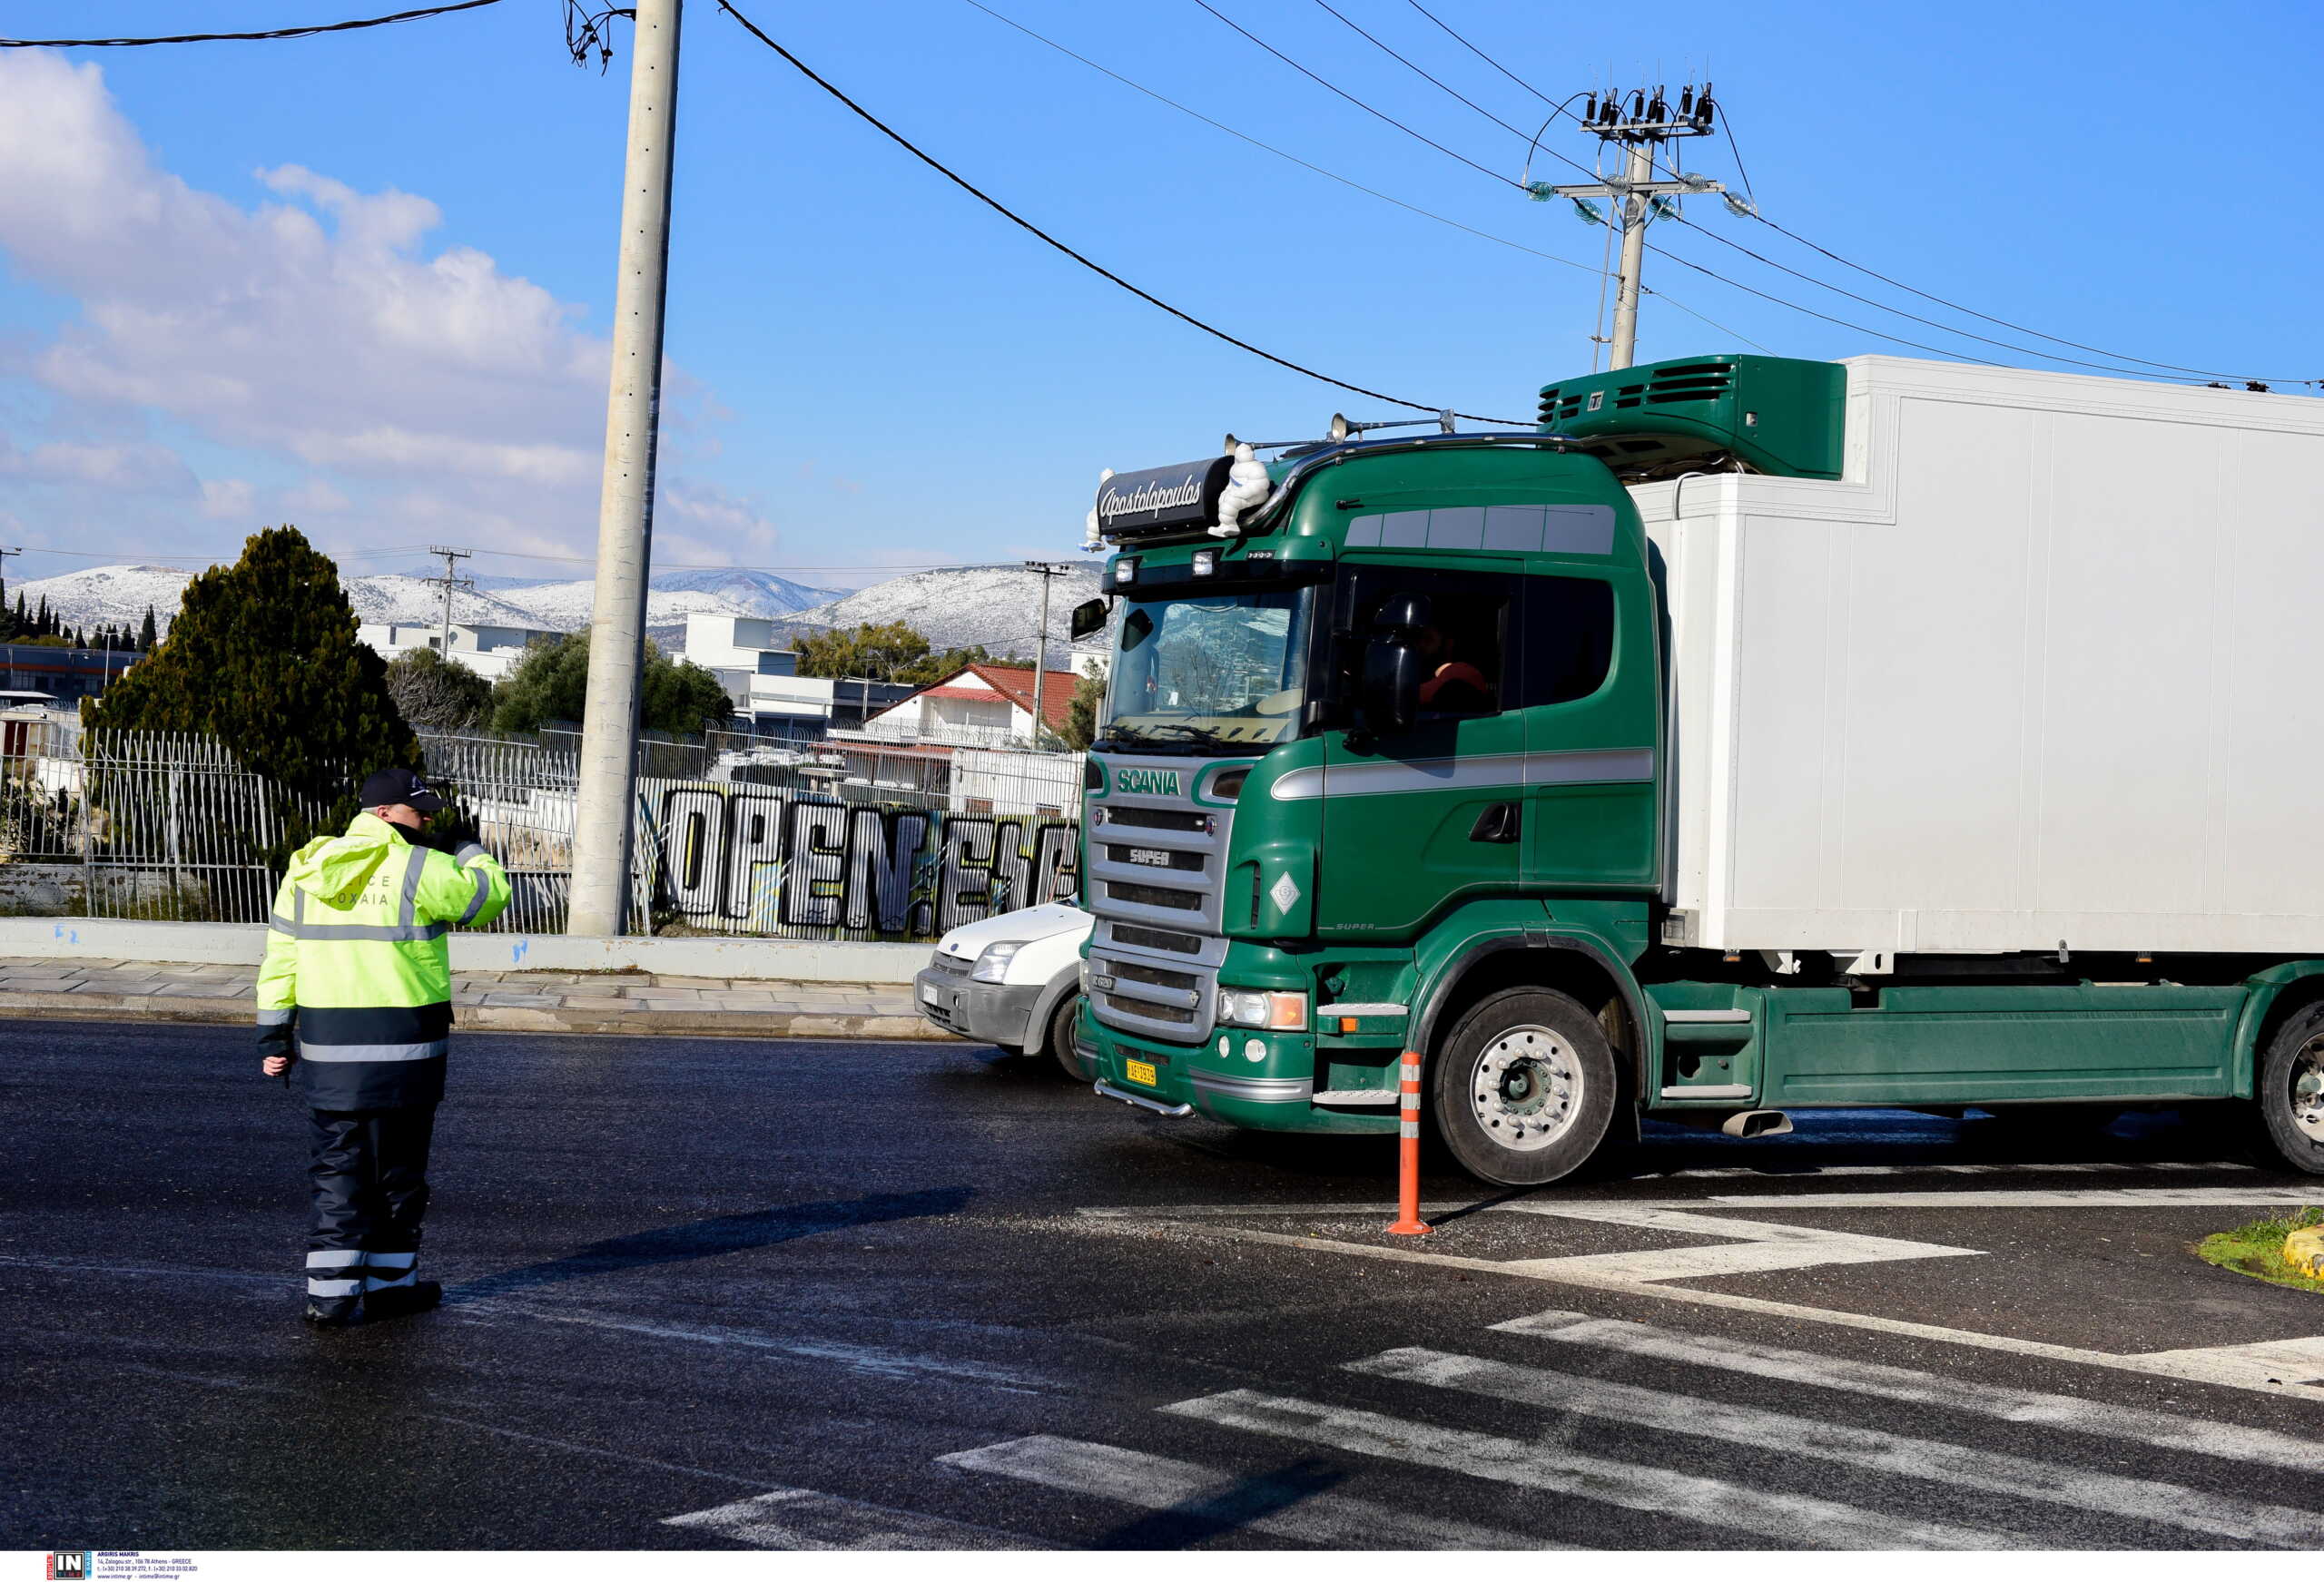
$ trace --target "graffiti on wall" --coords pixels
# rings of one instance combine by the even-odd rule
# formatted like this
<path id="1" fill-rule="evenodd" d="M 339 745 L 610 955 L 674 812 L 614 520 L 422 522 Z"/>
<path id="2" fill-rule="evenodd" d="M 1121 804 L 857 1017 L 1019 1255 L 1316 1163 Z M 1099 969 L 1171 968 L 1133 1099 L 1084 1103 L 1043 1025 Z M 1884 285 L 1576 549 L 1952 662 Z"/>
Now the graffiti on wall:
<path id="1" fill-rule="evenodd" d="M 725 932 L 872 935 L 931 939 L 966 922 L 1072 893 L 1078 872 L 1078 828 L 1072 822 L 1028 815 L 971 815 L 911 808 L 848 804 L 761 791 L 704 786 L 665 790 L 646 811 L 655 851 L 655 899 L 692 926 Z"/>

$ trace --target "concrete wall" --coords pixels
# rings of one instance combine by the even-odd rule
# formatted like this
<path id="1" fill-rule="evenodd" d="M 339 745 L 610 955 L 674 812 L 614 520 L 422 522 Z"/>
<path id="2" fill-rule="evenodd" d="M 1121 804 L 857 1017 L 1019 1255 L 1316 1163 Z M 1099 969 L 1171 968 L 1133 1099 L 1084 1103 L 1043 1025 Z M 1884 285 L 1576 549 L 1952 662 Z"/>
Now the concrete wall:
<path id="1" fill-rule="evenodd" d="M 450 937 L 452 965 L 465 971 L 645 971 L 669 975 L 821 982 L 906 983 L 929 960 L 932 945 L 834 943 L 729 938 L 635 938 L 588 939 L 553 935 L 455 934 Z M 0 918 L 0 956 L 255 965 L 263 953 L 265 929 L 258 925 L 154 923 L 76 918 Z"/>

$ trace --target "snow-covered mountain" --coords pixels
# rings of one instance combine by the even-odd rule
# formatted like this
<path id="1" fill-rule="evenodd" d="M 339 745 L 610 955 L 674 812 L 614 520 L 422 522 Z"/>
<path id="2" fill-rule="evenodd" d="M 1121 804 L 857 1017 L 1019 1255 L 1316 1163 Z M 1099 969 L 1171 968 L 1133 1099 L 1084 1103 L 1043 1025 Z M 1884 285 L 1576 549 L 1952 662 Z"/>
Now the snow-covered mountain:
<path id="1" fill-rule="evenodd" d="M 690 613 L 729 614 L 773 618 L 791 631 L 901 621 L 922 632 L 938 649 L 980 644 L 998 655 L 1032 656 L 1041 578 L 1019 565 L 946 568 L 907 575 L 843 596 L 761 572 L 688 569 L 656 574 L 648 590 L 647 630 L 667 648 L 677 647 Z M 150 604 L 165 633 L 192 572 L 153 565 L 95 567 L 9 585 L 9 603 L 20 590 L 34 609 L 44 596 L 60 619 L 72 625 L 138 624 Z M 559 631 L 581 630 L 590 619 L 594 588 L 586 579 L 534 583 L 479 576 L 478 588 L 455 590 L 452 616 L 457 623 Z M 359 622 L 429 625 L 442 618 L 442 588 L 416 574 L 384 574 L 348 579 L 345 585 Z M 1051 663 L 1067 666 L 1070 610 L 1099 591 L 1100 564 L 1093 562 L 1054 580 L 1049 592 Z M 1092 640 L 1082 651 L 1102 652 L 1102 641 Z"/>
<path id="2" fill-rule="evenodd" d="M 442 620 L 444 594 L 440 584 L 405 575 L 381 575 L 356 578 L 343 583 L 359 623 L 431 625 Z M 452 619 L 458 624 L 525 628 L 541 625 L 529 612 L 507 598 L 485 592 L 455 588 L 452 599 Z"/>
<path id="3" fill-rule="evenodd" d="M 939 649 L 980 644 L 997 655 L 1033 656 L 1041 592 L 1041 575 L 1019 565 L 943 568 L 899 576 L 834 601 L 798 612 L 793 622 L 842 627 L 901 621 L 921 632 Z M 1048 599 L 1051 664 L 1063 665 L 1063 652 L 1070 645 L 1069 623 L 1072 607 L 1098 593 L 1103 565 L 1094 560 L 1052 580 Z M 1084 650 L 1102 653 L 1103 643 L 1094 638 Z"/>
<path id="4" fill-rule="evenodd" d="M 111 565 L 84 569 L 51 577 L 7 585 L 6 598 L 11 610 L 21 593 L 29 610 L 36 611 L 44 599 L 64 624 L 74 627 L 110 624 L 138 628 L 149 605 L 154 610 L 158 629 L 165 634 L 193 573 L 183 569 L 159 565 Z"/>

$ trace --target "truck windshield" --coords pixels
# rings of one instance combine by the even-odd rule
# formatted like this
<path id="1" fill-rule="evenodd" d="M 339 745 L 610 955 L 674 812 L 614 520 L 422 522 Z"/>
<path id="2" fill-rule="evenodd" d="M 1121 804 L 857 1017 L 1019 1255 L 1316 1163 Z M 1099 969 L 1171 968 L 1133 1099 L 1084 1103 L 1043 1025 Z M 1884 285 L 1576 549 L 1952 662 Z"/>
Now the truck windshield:
<path id="1" fill-rule="evenodd" d="M 1136 599 L 1121 618 L 1118 650 L 1107 693 L 1101 747 L 1177 751 L 1235 750 L 1287 740 L 1297 733 L 1305 698 L 1306 634 L 1315 589 L 1292 588 Z"/>

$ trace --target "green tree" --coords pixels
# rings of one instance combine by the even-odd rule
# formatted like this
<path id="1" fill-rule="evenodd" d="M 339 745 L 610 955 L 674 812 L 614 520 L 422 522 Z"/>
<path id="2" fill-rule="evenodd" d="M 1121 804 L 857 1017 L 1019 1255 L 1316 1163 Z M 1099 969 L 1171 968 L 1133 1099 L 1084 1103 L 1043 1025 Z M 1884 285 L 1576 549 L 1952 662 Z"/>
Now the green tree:
<path id="1" fill-rule="evenodd" d="M 927 637 L 905 623 L 894 622 L 801 634 L 794 639 L 798 674 L 834 679 L 849 677 L 896 682 L 919 686 L 931 684 L 973 663 L 994 663 L 994 657 L 981 645 L 936 651 Z"/>
<path id="2" fill-rule="evenodd" d="M 154 607 L 149 604 L 145 612 L 136 647 L 141 652 L 150 653 L 159 644 Z"/>
<path id="3" fill-rule="evenodd" d="M 388 689 L 405 722 L 413 726 L 456 730 L 472 729 L 482 722 L 492 706 L 493 683 L 465 665 L 447 659 L 432 647 L 410 650 L 389 662 L 385 672 Z"/>
<path id="4" fill-rule="evenodd" d="M 580 722 L 586 707 L 588 638 L 586 633 L 576 633 L 533 645 L 493 691 L 491 725 L 498 731 L 533 732 L 552 722 Z M 719 726 L 732 717 L 734 703 L 714 672 L 687 661 L 674 661 L 649 641 L 640 682 L 642 728 L 690 736 Z"/>
<path id="5" fill-rule="evenodd" d="M 241 558 L 231 566 L 212 566 L 191 581 L 170 635 L 150 656 L 122 673 L 99 698 L 84 702 L 84 719 L 92 732 L 177 732 L 215 737 L 251 770 L 290 795 L 325 807 L 324 826 L 337 828 L 356 810 L 356 787 L 364 772 L 388 765 L 420 766 L 419 747 L 387 691 L 384 661 L 355 638 L 357 624 L 333 561 L 312 547 L 296 528 L 284 525 L 250 536 Z M 286 799 L 283 844 L 294 846 L 314 831 Z"/>
<path id="6" fill-rule="evenodd" d="M 1104 680 L 1095 661 L 1089 661 L 1077 679 L 1070 700 L 1067 722 L 1059 733 L 1065 744 L 1073 751 L 1087 751 L 1095 739 L 1098 716 L 1104 694 Z"/>

